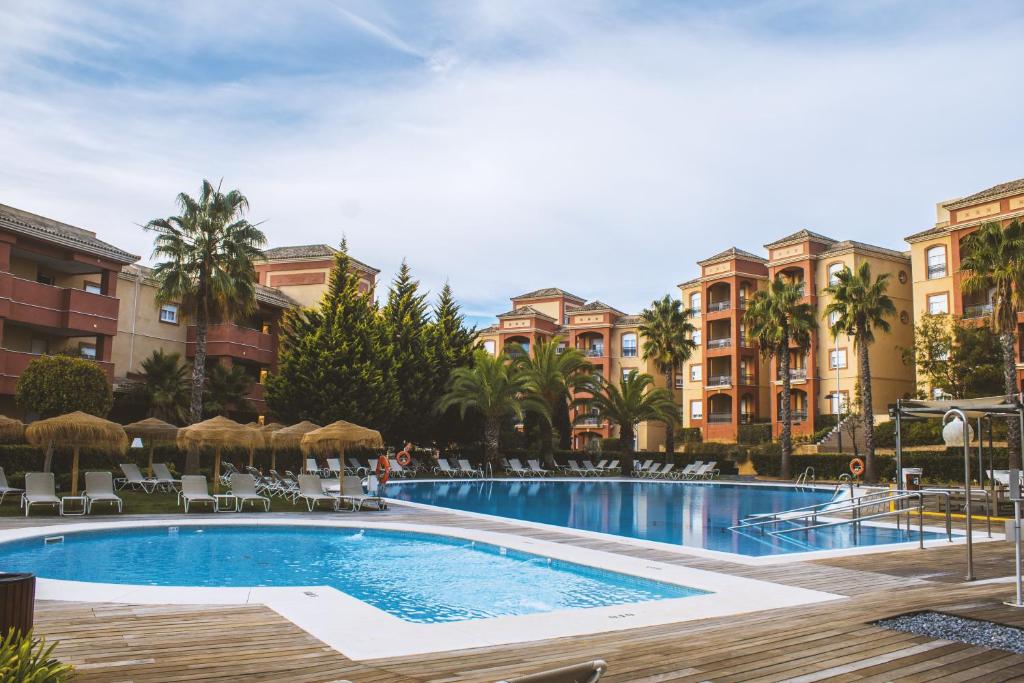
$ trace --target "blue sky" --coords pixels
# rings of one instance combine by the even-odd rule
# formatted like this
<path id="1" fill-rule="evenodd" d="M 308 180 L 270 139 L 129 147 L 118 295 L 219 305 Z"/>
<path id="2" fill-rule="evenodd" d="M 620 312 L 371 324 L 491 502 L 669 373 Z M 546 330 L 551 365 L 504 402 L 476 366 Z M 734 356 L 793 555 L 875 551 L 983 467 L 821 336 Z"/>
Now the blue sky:
<path id="1" fill-rule="evenodd" d="M 468 311 L 486 318 L 507 308 L 509 295 L 553 285 L 634 312 L 696 273 L 695 260 L 733 245 L 760 253 L 762 243 L 801 228 L 903 249 L 902 237 L 934 222 L 934 203 L 1022 176 L 1020 128 L 1023 7 L 1020 2 L 871 1 L 635 2 L 504 0 L 469 2 L 232 1 L 163 3 L 8 0 L 0 6 L 0 150 L 0 201 L 96 230 L 101 237 L 149 258 L 150 238 L 137 225 L 172 212 L 175 193 L 196 190 L 202 177 L 219 178 L 246 193 L 272 244 L 336 242 L 346 233 L 354 255 L 391 275 L 404 256 L 432 292 L 448 278 Z"/>

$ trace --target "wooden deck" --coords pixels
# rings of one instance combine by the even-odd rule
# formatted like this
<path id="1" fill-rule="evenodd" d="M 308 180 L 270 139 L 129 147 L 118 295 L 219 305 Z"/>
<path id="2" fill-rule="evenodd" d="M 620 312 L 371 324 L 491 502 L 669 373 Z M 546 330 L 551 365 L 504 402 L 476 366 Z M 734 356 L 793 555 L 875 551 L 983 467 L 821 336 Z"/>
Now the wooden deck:
<path id="1" fill-rule="evenodd" d="M 354 662 L 327 647 L 266 607 L 237 607 L 104 605 L 40 601 L 37 613 L 37 630 L 59 641 L 58 655 L 77 666 L 79 681 L 335 681 L 488 681 L 600 657 L 610 663 L 606 681 L 896 681 L 987 681 L 1024 680 L 1024 656 L 886 630 L 872 625 L 878 619 L 927 608 L 1024 627 L 1024 611 L 1001 605 L 1013 594 L 1012 583 L 963 583 L 964 548 L 957 546 L 758 567 L 637 547 L 620 542 L 438 512 L 394 508 L 384 514 L 364 513 L 366 519 L 464 526 L 518 534 L 845 595 L 848 600 L 581 637 L 400 658 Z M 974 545 L 979 580 L 1012 574 L 1012 545 L 999 542 Z M 2 527 L 55 522 L 2 519 Z"/>

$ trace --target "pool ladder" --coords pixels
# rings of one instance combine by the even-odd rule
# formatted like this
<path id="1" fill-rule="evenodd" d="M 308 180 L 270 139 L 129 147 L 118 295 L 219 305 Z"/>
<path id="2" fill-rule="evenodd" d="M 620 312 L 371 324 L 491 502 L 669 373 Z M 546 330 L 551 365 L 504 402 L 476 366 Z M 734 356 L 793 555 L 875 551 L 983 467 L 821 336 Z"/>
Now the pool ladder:
<path id="1" fill-rule="evenodd" d="M 809 485 L 813 487 L 815 483 L 815 471 L 813 467 L 808 466 L 804 471 L 804 472 L 797 476 L 795 480 L 795 487 L 801 488 Z"/>

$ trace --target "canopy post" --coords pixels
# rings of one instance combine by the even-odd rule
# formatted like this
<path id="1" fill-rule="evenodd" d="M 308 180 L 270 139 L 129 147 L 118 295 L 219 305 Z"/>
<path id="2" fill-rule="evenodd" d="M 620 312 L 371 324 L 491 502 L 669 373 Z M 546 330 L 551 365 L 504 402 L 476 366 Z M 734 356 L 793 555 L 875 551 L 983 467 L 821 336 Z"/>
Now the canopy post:
<path id="1" fill-rule="evenodd" d="M 976 418 L 978 442 L 978 466 L 979 472 L 978 476 L 979 480 L 979 488 L 984 490 L 984 477 L 985 475 L 983 461 L 983 442 L 982 421 L 982 417 L 980 415 Z"/>
<path id="2" fill-rule="evenodd" d="M 902 473 L 902 455 L 901 432 L 901 399 L 898 398 L 895 419 L 896 424 L 895 435 L 895 442 L 897 491 L 902 491 L 904 487 L 904 479 Z"/>

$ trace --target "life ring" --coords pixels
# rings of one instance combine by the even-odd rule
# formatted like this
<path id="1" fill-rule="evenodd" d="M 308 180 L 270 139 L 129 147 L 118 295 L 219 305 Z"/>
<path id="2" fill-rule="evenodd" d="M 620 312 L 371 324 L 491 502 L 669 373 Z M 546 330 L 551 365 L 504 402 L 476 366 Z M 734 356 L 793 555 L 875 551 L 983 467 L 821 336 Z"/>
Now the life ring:
<path id="1" fill-rule="evenodd" d="M 864 461 L 859 458 L 854 458 L 850 461 L 849 466 L 850 472 L 857 477 L 861 476 L 864 473 L 865 469 Z"/>
<path id="2" fill-rule="evenodd" d="M 412 457 L 408 452 L 403 450 L 397 454 L 396 459 L 399 465 L 406 467 L 410 465 L 412 461 Z"/>
<path id="3" fill-rule="evenodd" d="M 381 455 L 378 459 L 376 466 L 375 471 L 379 484 L 382 485 L 386 484 L 388 480 L 391 466 L 387 456 Z"/>

